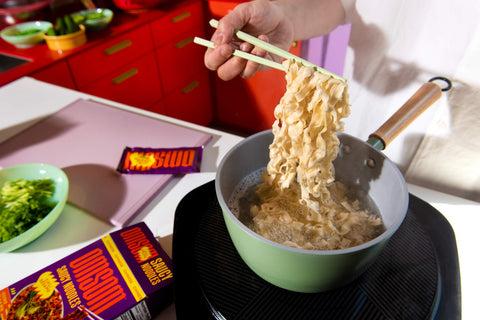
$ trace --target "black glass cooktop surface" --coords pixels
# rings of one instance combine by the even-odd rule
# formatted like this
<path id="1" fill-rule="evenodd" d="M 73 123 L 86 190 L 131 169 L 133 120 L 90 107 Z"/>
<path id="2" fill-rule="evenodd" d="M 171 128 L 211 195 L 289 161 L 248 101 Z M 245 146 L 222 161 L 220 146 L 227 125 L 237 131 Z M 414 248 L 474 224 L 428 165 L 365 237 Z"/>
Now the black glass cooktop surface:
<path id="1" fill-rule="evenodd" d="M 361 277 L 343 288 L 322 293 L 309 294 L 292 292 L 273 286 L 254 274 L 238 255 L 227 232 L 219 205 L 216 199 L 214 180 L 192 191 L 182 199 L 177 208 L 175 216 L 173 240 L 173 256 L 175 280 L 175 305 L 178 319 L 222 319 L 431 319 L 461 319 L 460 277 L 455 237 L 449 222 L 435 209 L 417 197 L 410 195 L 409 209 L 405 220 L 376 261 Z"/>

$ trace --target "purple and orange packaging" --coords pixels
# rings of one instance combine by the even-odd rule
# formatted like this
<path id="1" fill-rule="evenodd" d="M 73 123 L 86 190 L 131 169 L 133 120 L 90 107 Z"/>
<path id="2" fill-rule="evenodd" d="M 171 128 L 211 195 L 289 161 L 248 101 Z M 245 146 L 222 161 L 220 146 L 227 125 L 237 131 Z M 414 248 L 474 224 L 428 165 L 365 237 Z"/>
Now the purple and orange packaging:
<path id="1" fill-rule="evenodd" d="M 126 147 L 123 152 L 121 159 L 117 167 L 117 171 L 121 173 L 136 174 L 179 174 L 196 172 L 200 171 L 203 149 L 202 147 L 168 148 L 154 148 Z"/>
<path id="2" fill-rule="evenodd" d="M 139 320 L 150 319 L 171 301 L 173 292 L 173 284 L 172 261 L 164 251 L 147 226 L 142 222 L 109 234 L 64 258 L 40 270 L 0 291 L 0 319 L 105 319 L 132 319 Z"/>

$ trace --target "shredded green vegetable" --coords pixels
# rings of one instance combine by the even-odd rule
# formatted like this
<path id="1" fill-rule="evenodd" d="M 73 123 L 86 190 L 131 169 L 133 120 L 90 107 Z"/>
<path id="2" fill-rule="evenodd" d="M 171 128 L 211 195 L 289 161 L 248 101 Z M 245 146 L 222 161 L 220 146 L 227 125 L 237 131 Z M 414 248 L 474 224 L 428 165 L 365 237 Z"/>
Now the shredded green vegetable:
<path id="1" fill-rule="evenodd" d="M 21 36 L 33 34 L 37 33 L 42 31 L 42 29 L 33 28 L 31 29 L 26 30 L 22 31 L 20 31 L 15 35 L 17 36 Z"/>
<path id="2" fill-rule="evenodd" d="M 53 208 L 56 204 L 50 199 L 54 192 L 55 187 L 53 181 L 48 178 L 43 179 L 33 180 L 19 179 L 5 182 L 0 192 L 0 243 L 13 238 L 24 232 L 43 219 Z"/>

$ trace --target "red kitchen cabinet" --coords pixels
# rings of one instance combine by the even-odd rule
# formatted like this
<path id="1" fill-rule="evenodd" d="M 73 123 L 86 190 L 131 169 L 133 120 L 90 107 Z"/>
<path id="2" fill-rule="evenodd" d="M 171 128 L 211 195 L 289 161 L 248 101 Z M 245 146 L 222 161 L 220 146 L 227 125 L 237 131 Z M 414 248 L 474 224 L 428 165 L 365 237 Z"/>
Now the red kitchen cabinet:
<path id="1" fill-rule="evenodd" d="M 153 45 L 149 27 L 150 26 L 146 25 L 114 38 L 68 59 L 70 67 L 78 88 L 82 91 L 85 86 L 103 76 L 113 71 L 117 70 L 126 63 L 133 61 L 141 57 L 147 53 L 153 51 Z"/>
<path id="2" fill-rule="evenodd" d="M 172 92 L 176 88 L 199 72 L 206 69 L 203 62 L 204 48 L 194 43 L 193 40 L 195 36 L 204 37 L 204 30 L 201 28 L 196 28 L 188 31 L 178 36 L 168 43 L 162 46 L 156 50 L 156 55 L 159 67 L 161 81 L 165 94 Z"/>
<path id="3" fill-rule="evenodd" d="M 151 23 L 154 42 L 155 47 L 159 47 L 164 44 L 171 41 L 178 36 L 178 35 L 200 26 L 203 28 L 204 19 L 202 3 L 201 1 L 194 1 L 184 7 L 168 13 L 163 17 Z"/>
<path id="4" fill-rule="evenodd" d="M 144 109 L 200 124 L 207 125 L 213 120 L 209 83 L 203 79 L 199 80 L 199 74 L 202 70 L 207 78 L 208 73 L 203 64 L 204 49 L 193 43 L 194 36 L 204 36 L 204 15 L 201 1 L 186 1 L 147 24 L 109 40 L 69 59 L 73 76 L 79 90 L 88 93 Z M 196 109 L 192 112 L 189 108 L 194 101 Z"/>
<path id="5" fill-rule="evenodd" d="M 166 3 L 145 11 L 133 12 L 116 11 L 113 22 L 105 30 L 89 33 L 85 45 L 70 51 L 60 52 L 50 51 L 46 45 L 39 45 L 31 52 L 38 67 L 27 70 L 25 74 L 44 81 L 136 107 L 204 125 L 209 125 L 213 119 L 213 111 L 208 71 L 204 66 L 203 57 L 205 48 L 193 43 L 194 36 L 205 37 L 205 6 L 201 0 L 184 0 L 172 3 Z"/>
<path id="6" fill-rule="evenodd" d="M 75 90 L 76 88 L 74 81 L 66 61 L 61 61 L 40 70 L 30 75 L 32 77 L 38 80 Z"/>
<path id="7" fill-rule="evenodd" d="M 81 91 L 115 101 L 145 109 L 147 109 L 152 105 L 163 97 L 156 65 L 155 57 L 153 53 L 148 53 L 147 55 L 119 67 L 112 72 L 94 82 L 87 86 L 83 87 Z"/>
<path id="8" fill-rule="evenodd" d="M 208 73 L 202 71 L 196 75 L 190 80 L 167 96 L 165 100 L 166 114 L 173 117 L 197 124 L 206 126 L 213 120 L 213 111 L 211 107 L 211 100 L 209 78 Z"/>
<path id="9" fill-rule="evenodd" d="M 211 96 L 211 89 L 208 70 L 204 67 L 203 58 L 205 49 L 193 42 L 194 36 L 205 37 L 203 6 L 201 1 L 196 1 L 171 12 L 164 17 L 151 24 L 156 56 L 159 69 L 160 79 L 165 97 L 165 105 L 157 104 L 152 108 L 156 110 L 164 108 L 166 115 L 201 125 L 209 125 L 213 119 L 213 110 Z"/>

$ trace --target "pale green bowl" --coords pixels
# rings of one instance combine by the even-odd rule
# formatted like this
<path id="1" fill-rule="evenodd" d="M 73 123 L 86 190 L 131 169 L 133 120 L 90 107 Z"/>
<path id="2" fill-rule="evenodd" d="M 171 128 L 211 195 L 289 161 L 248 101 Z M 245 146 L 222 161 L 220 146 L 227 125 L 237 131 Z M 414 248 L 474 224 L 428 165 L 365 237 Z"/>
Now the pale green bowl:
<path id="1" fill-rule="evenodd" d="M 98 9 L 84 10 L 74 13 L 71 15 L 74 21 L 78 24 L 83 24 L 86 28 L 87 31 L 96 31 L 105 29 L 112 20 L 113 18 L 113 11 L 109 9 L 103 8 L 96 8 Z"/>
<path id="2" fill-rule="evenodd" d="M 385 232 L 373 240 L 358 246 L 341 250 L 317 251 L 293 248 L 273 242 L 257 234 L 244 225 L 232 212 L 227 205 L 228 200 L 236 187 L 242 179 L 261 168 L 265 168 L 269 160 L 269 146 L 274 138 L 270 130 L 249 137 L 230 150 L 222 160 L 217 171 L 215 185 L 217 198 L 222 209 L 227 229 L 234 245 L 242 259 L 257 275 L 274 285 L 292 291 L 310 293 L 331 290 L 345 285 L 357 278 L 371 265 L 404 220 L 408 207 L 408 191 L 402 175 L 396 166 L 379 152 L 369 145 L 363 146 L 364 142 L 345 134 L 341 138 L 355 150 L 355 143 L 364 148 L 369 157 L 376 157 L 377 164 L 382 164 L 380 170 L 375 171 L 374 178 L 367 182 L 368 192 L 380 210 L 386 228 Z M 339 153 L 337 178 L 343 175 L 339 180 L 348 184 L 368 181 L 369 169 L 365 165 L 365 160 L 360 157 L 354 156 L 356 163 L 352 163 L 350 158 L 353 154 Z"/>
<path id="3" fill-rule="evenodd" d="M 19 48 L 25 48 L 30 47 L 43 42 L 44 40 L 44 33 L 53 25 L 49 22 L 45 21 L 34 21 L 30 22 L 26 22 L 18 24 L 5 28 L 0 34 L 3 39 L 9 43 Z M 38 30 L 37 32 L 23 35 L 18 34 L 32 29 Z"/>
<path id="4" fill-rule="evenodd" d="M 7 181 L 18 179 L 34 180 L 38 179 L 49 178 L 54 181 L 55 190 L 51 200 L 57 203 L 50 213 L 34 226 L 16 237 L 4 242 L 0 243 L 0 252 L 9 252 L 24 246 L 38 238 L 50 228 L 60 215 L 63 210 L 67 200 L 69 187 L 69 182 L 65 173 L 59 168 L 47 164 L 36 163 L 22 164 L 0 169 L 0 187 Z"/>

